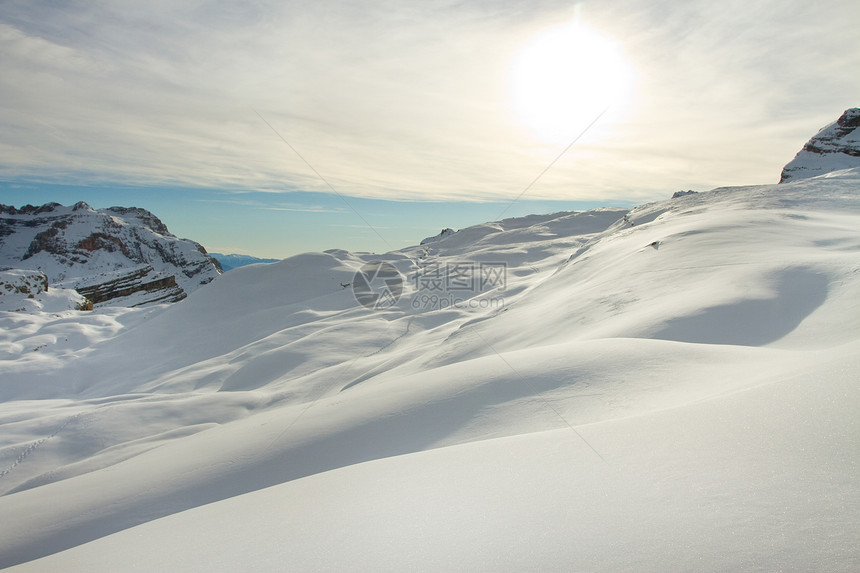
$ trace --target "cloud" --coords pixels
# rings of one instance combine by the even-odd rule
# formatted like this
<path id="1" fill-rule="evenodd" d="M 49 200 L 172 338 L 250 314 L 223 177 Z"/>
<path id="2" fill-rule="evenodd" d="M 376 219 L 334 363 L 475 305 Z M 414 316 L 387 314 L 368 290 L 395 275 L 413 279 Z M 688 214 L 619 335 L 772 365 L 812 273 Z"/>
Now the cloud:
<path id="1" fill-rule="evenodd" d="M 247 207 L 270 211 L 298 212 L 313 213 L 342 213 L 347 212 L 345 208 L 334 207 L 312 204 L 308 204 L 258 200 L 250 199 L 219 199 L 207 198 L 198 200 L 199 202 L 225 204 L 240 207 Z"/>
<path id="2" fill-rule="evenodd" d="M 496 200 L 515 197 L 561 151 L 520 126 L 510 109 L 509 68 L 519 49 L 539 30 L 569 20 L 573 13 L 568 2 L 367 2 L 346 0 L 329 2 L 52 2 L 34 0 L 4 3 L 0 36 L 0 177 L 7 180 L 209 187 L 237 191 L 328 191 L 327 187 L 255 114 L 260 112 L 341 195 L 417 200 Z M 617 41 L 637 72 L 635 92 L 628 105 L 615 108 L 527 194 L 532 199 L 646 199 L 673 189 L 771 181 L 813 131 L 837 116 L 860 91 L 860 42 L 852 26 L 860 17 L 860 6 L 851 0 L 738 2 L 622 0 L 581 4 L 582 21 Z"/>

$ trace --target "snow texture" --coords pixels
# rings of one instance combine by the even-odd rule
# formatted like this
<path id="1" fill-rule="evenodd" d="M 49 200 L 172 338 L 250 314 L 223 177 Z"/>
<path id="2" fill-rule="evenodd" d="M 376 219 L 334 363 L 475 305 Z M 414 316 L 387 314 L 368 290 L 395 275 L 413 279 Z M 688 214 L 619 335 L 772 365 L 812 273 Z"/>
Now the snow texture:
<path id="1" fill-rule="evenodd" d="M 310 570 L 319 571 L 860 571 L 860 417 L 860 168 L 768 186 L 716 189 L 634 208 L 538 215 L 477 225 L 426 244 L 374 257 L 336 250 L 235 269 L 177 304 L 56 314 L 0 312 L 0 508 L 0 566 L 18 572 Z M 394 305 L 374 311 L 357 304 L 349 284 L 365 262 L 387 262 L 403 275 L 402 294 Z M 504 264 L 504 279 L 465 288 L 461 282 Z M 441 268 L 458 276 L 439 291 L 431 280 Z"/>
<path id="2" fill-rule="evenodd" d="M 0 311 L 25 312 L 59 312 L 67 310 L 81 310 L 87 306 L 87 300 L 75 290 L 49 287 L 48 277 L 43 272 L 13 269 L 0 272 Z"/>

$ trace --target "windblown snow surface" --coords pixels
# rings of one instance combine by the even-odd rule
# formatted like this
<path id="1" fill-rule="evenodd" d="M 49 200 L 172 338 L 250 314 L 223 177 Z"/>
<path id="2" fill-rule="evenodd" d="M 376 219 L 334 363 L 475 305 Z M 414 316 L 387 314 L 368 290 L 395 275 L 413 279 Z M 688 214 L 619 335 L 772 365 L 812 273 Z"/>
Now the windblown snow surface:
<path id="1" fill-rule="evenodd" d="M 720 189 L 626 210 L 613 209 L 526 217 L 471 227 L 428 244 L 378 256 L 331 251 L 236 269 L 178 304 L 141 309 L 108 308 L 86 313 L 0 313 L 0 441 L 0 566 L 25 571 L 847 571 L 860 571 L 860 168 L 780 185 Z M 423 266 L 506 263 L 505 283 L 441 309 L 414 276 Z M 364 309 L 346 287 L 362 263 L 385 260 L 406 277 L 398 304 L 383 310 Z"/>

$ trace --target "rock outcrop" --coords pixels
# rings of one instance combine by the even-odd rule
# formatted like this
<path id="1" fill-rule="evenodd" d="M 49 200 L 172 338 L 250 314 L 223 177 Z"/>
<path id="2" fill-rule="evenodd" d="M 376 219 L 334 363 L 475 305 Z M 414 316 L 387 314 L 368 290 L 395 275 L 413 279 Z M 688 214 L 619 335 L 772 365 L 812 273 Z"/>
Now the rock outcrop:
<path id="1" fill-rule="evenodd" d="M 19 208 L 0 204 L 0 266 L 43 272 L 57 286 L 76 289 L 98 305 L 115 305 L 128 306 L 181 300 L 191 292 L 213 280 L 222 273 L 220 264 L 198 243 L 172 235 L 162 221 L 149 211 L 137 208 L 114 207 L 96 210 L 82 201 L 69 208 L 52 202 L 38 207 L 29 205 Z"/>
<path id="2" fill-rule="evenodd" d="M 92 303 L 78 292 L 68 289 L 49 288 L 49 279 L 42 271 L 15 269 L 2 269 L 0 273 L 0 311 L 25 312 L 35 311 L 92 310 Z"/>
<path id="3" fill-rule="evenodd" d="M 150 265 L 126 272 L 119 273 L 116 278 L 102 281 L 91 285 L 80 284 L 75 289 L 94 304 L 100 304 L 110 301 L 115 303 L 126 302 L 123 306 L 135 306 L 159 302 L 177 302 L 188 296 L 180 286 L 179 288 L 174 275 L 160 278 L 153 278 L 154 270 Z M 143 294 L 144 302 L 132 302 L 125 300 L 135 296 L 140 299 Z M 155 296 L 146 296 L 154 292 Z"/>
<path id="4" fill-rule="evenodd" d="M 31 298 L 38 294 L 49 291 L 49 284 L 48 277 L 43 273 L 39 271 L 28 271 L 8 269 L 0 271 L 0 296 L 16 295 L 24 295 Z"/>
<path id="5" fill-rule="evenodd" d="M 793 160 L 786 165 L 781 174 L 780 183 L 822 175 L 833 171 L 851 168 L 860 166 L 860 116 L 860 108 L 852 108 L 845 111 L 836 122 L 830 124 L 823 128 L 807 142 Z"/>
<path id="6" fill-rule="evenodd" d="M 435 242 L 454 234 L 456 232 L 450 228 L 444 228 L 438 235 L 426 238 L 421 241 L 419 245 L 423 245 Z"/>

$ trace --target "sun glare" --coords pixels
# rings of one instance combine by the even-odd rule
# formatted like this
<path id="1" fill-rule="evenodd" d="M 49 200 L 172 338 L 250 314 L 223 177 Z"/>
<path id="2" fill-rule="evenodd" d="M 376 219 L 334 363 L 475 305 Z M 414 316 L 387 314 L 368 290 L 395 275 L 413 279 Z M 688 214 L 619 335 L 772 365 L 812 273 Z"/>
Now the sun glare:
<path id="1" fill-rule="evenodd" d="M 613 41 L 578 23 L 573 23 L 543 32 L 526 45 L 514 63 L 512 71 L 512 88 L 513 104 L 520 121 L 535 131 L 542 139 L 556 143 L 569 142 L 591 123 L 602 111 L 620 102 L 630 89 L 632 70 Z"/>

